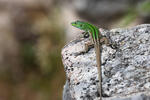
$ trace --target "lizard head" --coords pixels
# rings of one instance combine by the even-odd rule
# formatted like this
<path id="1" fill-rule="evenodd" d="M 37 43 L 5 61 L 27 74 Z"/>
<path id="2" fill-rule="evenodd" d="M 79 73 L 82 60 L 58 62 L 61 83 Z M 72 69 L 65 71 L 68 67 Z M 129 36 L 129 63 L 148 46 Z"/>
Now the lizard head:
<path id="1" fill-rule="evenodd" d="M 99 31 L 97 27 L 93 25 L 86 22 L 78 21 L 73 22 L 71 23 L 72 25 L 73 26 L 80 29 L 85 31 L 86 32 L 90 33 L 91 37 L 92 35 L 93 41 L 95 41 L 99 40 Z"/>
<path id="2" fill-rule="evenodd" d="M 86 27 L 86 23 L 84 22 L 78 21 L 74 21 L 76 22 L 72 22 L 71 25 L 82 30 L 86 30 L 87 28 Z"/>

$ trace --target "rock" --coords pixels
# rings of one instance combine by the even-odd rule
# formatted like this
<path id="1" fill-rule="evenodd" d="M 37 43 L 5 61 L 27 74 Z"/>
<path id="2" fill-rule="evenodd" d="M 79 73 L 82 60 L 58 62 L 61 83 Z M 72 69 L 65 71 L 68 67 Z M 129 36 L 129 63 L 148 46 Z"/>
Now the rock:
<path id="1" fill-rule="evenodd" d="M 124 29 L 113 29 L 109 31 L 107 30 L 100 29 L 100 30 L 102 34 L 107 36 L 107 37 L 118 47 L 114 49 L 105 45 L 102 46 L 102 58 L 101 56 L 102 64 L 102 81 L 103 95 L 103 99 L 110 100 L 150 100 L 150 61 L 150 24 L 142 24 L 144 25 L 139 25 L 132 28 Z M 68 43 L 62 50 L 62 59 L 64 66 L 64 67 L 66 74 L 67 80 L 66 84 L 64 88 L 63 96 L 63 100 L 98 100 L 99 98 L 98 87 L 99 82 L 98 77 L 96 64 L 96 60 L 94 48 L 92 46 L 87 52 L 83 52 L 85 48 L 85 44 L 90 41 L 88 38 L 82 38 L 82 36 L 81 36 L 79 37 L 78 37 L 74 40 Z M 69 99 L 66 98 L 68 97 Z"/>
<path id="2" fill-rule="evenodd" d="M 64 87 L 63 93 L 64 95 L 63 96 L 63 100 L 71 100 L 71 98 L 72 100 L 71 95 L 69 91 L 70 90 L 69 85 L 67 80 L 66 83 Z"/>

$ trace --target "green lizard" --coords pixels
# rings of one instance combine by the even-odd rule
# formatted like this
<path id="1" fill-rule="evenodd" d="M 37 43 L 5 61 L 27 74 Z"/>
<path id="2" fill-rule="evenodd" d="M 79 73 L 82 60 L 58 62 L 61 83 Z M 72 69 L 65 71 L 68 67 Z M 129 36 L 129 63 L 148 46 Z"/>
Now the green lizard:
<path id="1" fill-rule="evenodd" d="M 104 41 L 106 45 L 107 43 L 108 45 L 108 39 L 100 34 L 99 29 L 95 26 L 86 22 L 78 21 L 73 22 L 71 23 L 72 25 L 73 26 L 80 29 L 85 31 L 85 33 L 89 33 L 90 36 L 92 41 L 90 42 L 92 43 L 85 45 L 88 46 L 92 44 L 94 44 L 94 46 L 96 54 L 96 59 L 98 72 L 99 84 L 100 87 L 99 88 L 100 100 L 102 100 L 102 81 L 101 66 L 101 46 L 103 43 Z M 86 48 L 88 48 L 87 46 Z"/>

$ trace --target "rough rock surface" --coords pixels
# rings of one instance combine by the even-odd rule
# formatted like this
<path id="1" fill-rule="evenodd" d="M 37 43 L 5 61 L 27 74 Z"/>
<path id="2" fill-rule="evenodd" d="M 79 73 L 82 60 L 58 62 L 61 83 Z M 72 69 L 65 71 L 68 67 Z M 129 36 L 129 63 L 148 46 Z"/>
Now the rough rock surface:
<path id="1" fill-rule="evenodd" d="M 117 29 L 109 30 L 111 31 L 100 29 L 102 30 L 100 30 L 102 34 L 107 36 L 112 42 L 116 44 L 117 48 L 113 49 L 112 48 L 105 45 L 102 46 L 102 78 L 103 98 L 107 99 L 118 100 L 150 100 L 150 44 L 150 24 L 145 24 L 137 26 L 136 26 L 132 28 L 124 29 Z M 99 98 L 98 87 L 98 83 L 99 83 L 96 65 L 96 60 L 94 48 L 88 49 L 90 50 L 84 53 L 85 43 L 91 41 L 87 38 L 77 37 L 77 39 L 73 40 L 74 41 L 68 43 L 62 50 L 62 58 L 67 79 L 64 89 L 63 96 L 63 100 L 98 100 Z"/>

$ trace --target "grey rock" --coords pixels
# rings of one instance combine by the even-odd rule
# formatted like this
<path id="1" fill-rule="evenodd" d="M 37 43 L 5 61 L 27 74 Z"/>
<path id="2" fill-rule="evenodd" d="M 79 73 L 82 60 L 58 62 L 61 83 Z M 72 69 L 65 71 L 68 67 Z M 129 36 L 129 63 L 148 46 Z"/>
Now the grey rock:
<path id="1" fill-rule="evenodd" d="M 66 83 L 64 87 L 63 94 L 63 100 L 72 100 L 71 95 L 69 89 L 70 91 L 69 85 L 67 80 Z"/>
<path id="2" fill-rule="evenodd" d="M 124 29 L 119 29 L 106 30 L 100 29 L 100 30 L 102 34 L 107 36 L 117 47 L 118 48 L 112 48 L 105 45 L 102 46 L 102 77 L 103 99 L 110 100 L 150 100 L 150 61 L 150 24 L 144 24 L 142 25 L 136 26 L 132 28 Z M 64 67 L 66 74 L 67 80 L 66 84 L 64 88 L 63 96 L 63 100 L 99 100 L 98 85 L 99 81 L 98 81 L 95 52 L 93 47 L 90 48 L 88 52 L 83 52 L 85 48 L 85 44 L 90 41 L 88 38 L 82 38 L 82 36 L 78 37 L 74 40 L 68 43 L 62 50 L 62 59 L 64 66 Z M 69 99 L 66 98 L 68 97 Z"/>

